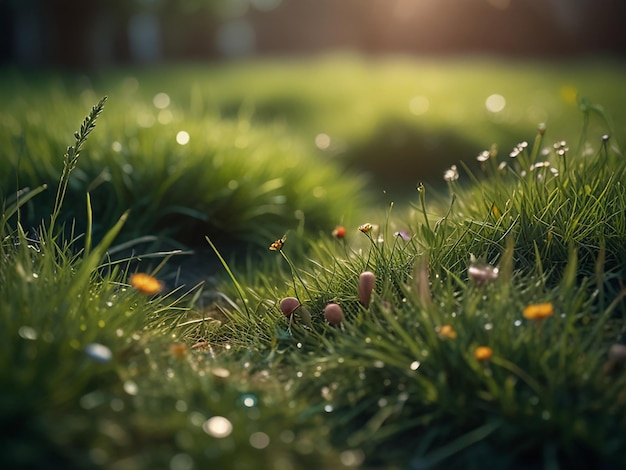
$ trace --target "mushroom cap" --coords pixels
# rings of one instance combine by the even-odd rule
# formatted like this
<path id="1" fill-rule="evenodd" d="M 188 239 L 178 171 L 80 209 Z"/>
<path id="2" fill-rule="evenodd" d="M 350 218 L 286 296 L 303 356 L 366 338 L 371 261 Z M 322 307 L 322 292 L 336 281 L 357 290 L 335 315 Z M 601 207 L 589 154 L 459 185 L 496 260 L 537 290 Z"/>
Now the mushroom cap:
<path id="1" fill-rule="evenodd" d="M 338 325 L 343 319 L 343 312 L 341 306 L 335 303 L 330 303 L 326 305 L 324 311 L 324 315 L 329 324 Z"/>
<path id="2" fill-rule="evenodd" d="M 285 317 L 290 317 L 293 312 L 299 308 L 301 304 L 297 298 L 293 297 L 286 297 L 281 300 L 279 305 L 281 310 Z"/>

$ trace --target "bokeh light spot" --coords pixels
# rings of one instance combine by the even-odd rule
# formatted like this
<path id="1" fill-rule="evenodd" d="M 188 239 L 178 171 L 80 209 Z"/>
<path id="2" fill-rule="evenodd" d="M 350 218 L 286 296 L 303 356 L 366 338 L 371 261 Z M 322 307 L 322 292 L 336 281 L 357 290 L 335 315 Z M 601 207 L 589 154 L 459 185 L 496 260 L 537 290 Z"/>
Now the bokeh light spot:
<path id="1" fill-rule="evenodd" d="M 270 437 L 266 433 L 260 432 L 255 432 L 250 435 L 249 441 L 251 446 L 257 449 L 263 449 L 267 447 L 270 443 Z"/>
<path id="2" fill-rule="evenodd" d="M 412 114 L 417 115 L 421 115 L 427 112 L 430 104 L 428 98 L 424 96 L 419 95 L 412 98 L 409 103 L 409 109 Z"/>
<path id="3" fill-rule="evenodd" d="M 170 98 L 168 94 L 161 92 L 155 95 L 153 99 L 153 103 L 155 107 L 159 109 L 163 109 L 167 108 L 170 104 Z"/>
<path id="4" fill-rule="evenodd" d="M 329 135 L 324 133 L 319 133 L 315 138 L 315 145 L 321 150 L 325 150 L 329 148 L 331 143 L 331 139 Z"/>
<path id="5" fill-rule="evenodd" d="M 190 137 L 189 133 L 185 131 L 179 131 L 176 136 L 176 142 L 180 145 L 186 145 L 189 143 Z"/>
<path id="6" fill-rule="evenodd" d="M 203 423 L 202 428 L 205 432 L 213 437 L 220 438 L 224 438 L 228 436 L 232 433 L 233 427 L 231 422 L 227 418 L 220 416 L 214 416 Z"/>
<path id="7" fill-rule="evenodd" d="M 486 109 L 490 112 L 496 113 L 501 112 L 505 108 L 506 104 L 506 100 L 502 95 L 498 94 L 492 94 L 486 99 L 485 104 Z"/>

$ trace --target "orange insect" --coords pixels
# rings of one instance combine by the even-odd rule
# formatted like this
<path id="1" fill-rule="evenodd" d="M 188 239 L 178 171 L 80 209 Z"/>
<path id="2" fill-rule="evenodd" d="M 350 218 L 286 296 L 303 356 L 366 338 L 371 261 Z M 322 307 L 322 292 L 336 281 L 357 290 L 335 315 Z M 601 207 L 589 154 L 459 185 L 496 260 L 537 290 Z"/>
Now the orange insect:
<path id="1" fill-rule="evenodd" d="M 280 251 L 283 247 L 286 240 L 286 234 L 279 239 L 272 243 L 269 248 L 272 251 Z"/>

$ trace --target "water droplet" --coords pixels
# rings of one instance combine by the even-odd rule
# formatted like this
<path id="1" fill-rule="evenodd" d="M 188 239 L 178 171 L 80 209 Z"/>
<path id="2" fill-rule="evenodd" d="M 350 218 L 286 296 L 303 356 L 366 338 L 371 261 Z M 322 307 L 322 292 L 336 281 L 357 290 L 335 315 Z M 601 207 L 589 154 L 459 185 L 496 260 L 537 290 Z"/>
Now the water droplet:
<path id="1" fill-rule="evenodd" d="M 378 401 L 378 405 L 381 409 L 382 408 L 388 405 L 388 400 L 385 398 L 380 398 Z"/>
<path id="2" fill-rule="evenodd" d="M 204 423 L 205 425 L 205 416 L 198 412 L 191 412 L 189 415 L 189 420 L 192 425 L 199 426 L 203 426 Z"/>
<path id="3" fill-rule="evenodd" d="M 280 440 L 285 443 L 288 444 L 292 443 L 295 439 L 295 435 L 293 431 L 289 430 L 283 430 L 280 434 Z"/>
<path id="4" fill-rule="evenodd" d="M 493 323 L 487 323 L 484 325 L 484 329 L 488 331 L 493 329 Z"/>
<path id="5" fill-rule="evenodd" d="M 270 443 L 270 437 L 266 433 L 260 432 L 255 432 L 250 435 L 249 441 L 251 446 L 257 449 L 263 449 L 267 447 Z"/>
<path id="6" fill-rule="evenodd" d="M 410 369 L 414 371 L 418 369 L 420 366 L 421 365 L 419 361 L 415 361 L 411 363 L 410 368 Z"/>
<path id="7" fill-rule="evenodd" d="M 85 352 L 87 356 L 94 360 L 98 362 L 105 363 L 111 360 L 113 355 L 111 351 L 108 347 L 98 343 L 90 343 L 85 348 Z"/>
<path id="8" fill-rule="evenodd" d="M 246 394 L 241 397 L 241 401 L 244 406 L 248 408 L 250 408 L 256 406 L 258 402 L 258 398 L 255 395 L 251 394 Z"/>
<path id="9" fill-rule="evenodd" d="M 80 398 L 79 403 L 81 407 L 86 410 L 90 410 L 95 408 L 105 402 L 105 397 L 103 393 L 99 391 L 95 391 L 85 395 Z"/>
<path id="10" fill-rule="evenodd" d="M 297 348 L 300 349 L 304 346 L 303 345 L 301 342 L 298 342 L 296 345 Z"/>
<path id="11" fill-rule="evenodd" d="M 213 437 L 220 438 L 224 438 L 228 436 L 232 433 L 233 427 L 231 422 L 227 418 L 220 416 L 214 416 L 203 423 L 202 428 L 205 432 Z"/>
<path id="12" fill-rule="evenodd" d="M 29 326 L 21 326 L 18 330 L 18 334 L 21 338 L 29 340 L 36 340 L 38 335 L 35 329 Z"/>
<path id="13" fill-rule="evenodd" d="M 522 321 L 518 319 L 519 320 L 515 320 L 514 322 L 514 326 L 518 327 L 522 325 Z"/>
<path id="14" fill-rule="evenodd" d="M 380 360 L 375 360 L 373 364 L 375 368 L 383 368 L 385 367 L 385 363 L 384 362 Z"/>
<path id="15" fill-rule="evenodd" d="M 332 412 L 333 410 L 333 406 L 329 404 L 328 404 L 324 406 L 324 411 L 328 413 Z"/>
<path id="16" fill-rule="evenodd" d="M 340 453 L 339 457 L 342 464 L 346 466 L 355 467 L 359 467 L 363 463 L 364 459 L 364 455 L 363 451 L 359 450 L 347 450 Z"/>
<path id="17" fill-rule="evenodd" d="M 117 329 L 116 332 L 116 336 L 119 337 L 123 337 L 124 335 L 124 331 L 121 329 Z"/>
<path id="18" fill-rule="evenodd" d="M 224 368 L 218 367 L 216 367 L 211 371 L 214 376 L 220 378 L 228 378 L 230 375 L 230 371 Z"/>
<path id="19" fill-rule="evenodd" d="M 173 456 L 170 462 L 169 466 L 170 470 L 192 470 L 194 467 L 194 463 L 193 458 L 189 455 L 184 453 L 180 453 Z"/>
<path id="20" fill-rule="evenodd" d="M 128 394 L 132 396 L 133 396 L 137 395 L 138 391 L 138 387 L 136 383 L 132 380 L 128 380 L 124 382 L 123 387 L 124 391 Z"/>

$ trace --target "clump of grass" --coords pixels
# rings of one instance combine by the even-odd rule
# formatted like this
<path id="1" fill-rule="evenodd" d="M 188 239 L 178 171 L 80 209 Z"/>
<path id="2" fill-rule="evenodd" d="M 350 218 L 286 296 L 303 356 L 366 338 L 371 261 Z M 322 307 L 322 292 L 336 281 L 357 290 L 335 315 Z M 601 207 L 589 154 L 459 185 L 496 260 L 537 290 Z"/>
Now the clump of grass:
<path id="1" fill-rule="evenodd" d="M 337 162 L 327 157 L 315 172 L 308 170 L 319 161 L 319 153 L 276 123 L 253 123 L 244 105 L 237 116 L 225 118 L 210 112 L 198 117 L 190 106 L 188 97 L 172 98 L 163 93 L 148 97 L 138 92 L 119 91 L 110 106 L 114 107 L 113 116 L 100 126 L 99 132 L 70 181 L 63 179 L 54 161 L 63 147 L 63 135 L 67 134 L 65 121 L 61 117 L 79 112 L 65 81 L 53 85 L 53 93 L 41 97 L 41 90 L 23 83 L 15 86 L 32 97 L 32 103 L 23 98 L 12 102 L 11 111 L 0 117 L 3 122 L 0 141 L 7 156 L 1 162 L 3 192 L 11 191 L 17 178 L 20 186 L 31 187 L 47 184 L 52 188 L 65 192 L 73 199 L 84 199 L 84 193 L 89 193 L 95 220 L 87 221 L 80 205 L 64 206 L 61 219 L 75 223 L 80 233 L 89 226 L 97 240 L 129 208 L 134 214 L 126 223 L 119 240 L 157 234 L 162 238 L 193 246 L 203 245 L 205 235 L 235 244 L 257 245 L 272 234 L 286 228 L 315 231 L 333 226 L 337 220 L 352 217 L 367 205 L 367 196 L 357 199 L 352 196 L 363 191 L 366 179 L 347 171 Z M 35 226 L 54 209 L 50 200 L 24 206 L 22 216 L 25 224 Z M 89 85 L 81 92 L 90 98 L 95 91 Z"/>
<path id="2" fill-rule="evenodd" d="M 500 161 L 494 148 L 480 159 L 489 177 L 469 187 L 461 186 L 457 168 L 447 174 L 450 196 L 449 205 L 435 218 L 421 186 L 412 222 L 395 221 L 391 214 L 382 223 L 364 223 L 349 240 L 326 237 L 311 242 L 313 255 L 309 266 L 289 260 L 287 243 L 280 252 L 285 262 L 282 287 L 272 280 L 257 281 L 258 288 L 246 291 L 247 301 L 254 299 L 259 308 L 248 319 L 233 310 L 231 334 L 242 339 L 245 331 L 256 331 L 254 343 L 264 342 L 272 357 L 277 351 L 289 376 L 288 389 L 307 404 L 302 414 L 324 415 L 333 445 L 362 454 L 367 466 L 470 467 L 488 458 L 491 466 L 517 468 L 540 465 L 579 468 L 601 465 L 617 466 L 622 459 L 621 443 L 626 436 L 626 422 L 619 411 L 624 406 L 626 378 L 609 354 L 624 340 L 624 255 L 624 173 L 626 164 L 618 148 L 606 137 L 599 138 L 597 149 L 573 151 L 560 142 L 544 151 L 545 128 L 541 127 L 532 145 L 518 144 L 510 156 Z M 359 290 L 360 274 L 366 271 L 375 275 L 375 289 L 370 302 L 363 302 Z M 279 308 L 280 298 L 297 298 L 298 308 L 287 314 Z M 302 321 L 297 312 L 302 309 L 310 314 L 310 321 Z"/>
<path id="3" fill-rule="evenodd" d="M 272 467 L 276 462 L 306 468 L 341 467 L 341 461 L 318 436 L 324 425 L 312 418 L 306 427 L 296 422 L 287 429 L 279 423 L 290 420 L 294 412 L 284 405 L 287 398 L 277 380 L 267 372 L 262 373 L 236 358 L 224 357 L 217 361 L 218 346 L 209 343 L 187 344 L 187 327 L 181 323 L 199 293 L 170 289 L 157 279 L 158 272 L 130 274 L 138 259 L 112 261 L 107 253 L 127 218 L 127 213 L 94 244 L 88 229 L 84 243 L 78 245 L 79 236 L 57 225 L 70 174 L 77 169 L 78 154 L 104 105 L 104 99 L 91 109 L 65 156 L 62 177 L 49 221 L 37 229 L 27 230 L 22 225 L 21 210 L 45 191 L 45 187 L 19 193 L 14 201 L 3 201 L 0 231 L 0 328 L 3 333 L 3 352 L 0 356 L 0 419 L 3 423 L 0 460 L 5 468 L 98 468 L 189 468 L 206 464 L 226 468 L 236 465 Z M 221 345 L 221 352 L 231 348 L 228 344 Z"/>

